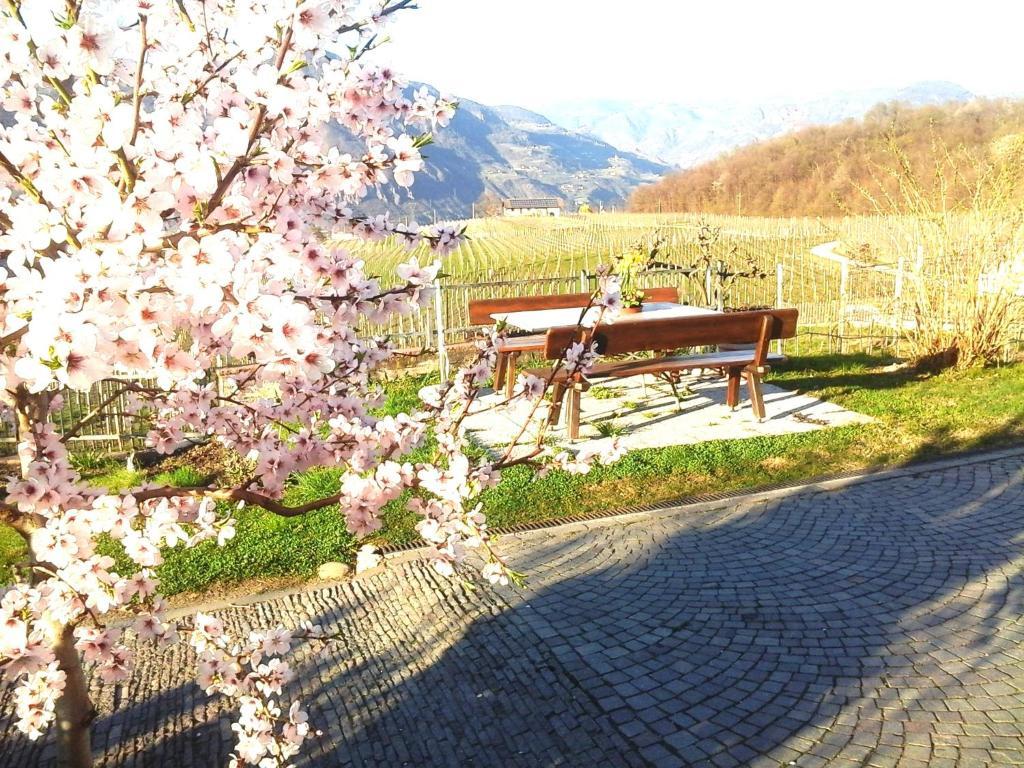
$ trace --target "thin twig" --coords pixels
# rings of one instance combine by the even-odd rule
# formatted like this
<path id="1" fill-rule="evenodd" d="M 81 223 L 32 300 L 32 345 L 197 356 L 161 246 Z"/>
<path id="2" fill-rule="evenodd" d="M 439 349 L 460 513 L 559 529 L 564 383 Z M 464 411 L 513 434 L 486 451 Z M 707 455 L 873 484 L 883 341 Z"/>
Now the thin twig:
<path id="1" fill-rule="evenodd" d="M 137 137 L 140 125 L 140 115 L 142 96 L 142 86 L 144 65 L 148 48 L 147 29 L 147 15 L 141 15 L 139 20 L 140 38 L 140 52 L 136 67 L 133 100 L 133 115 L 132 130 L 129 140 L 129 145 L 134 145 Z"/>

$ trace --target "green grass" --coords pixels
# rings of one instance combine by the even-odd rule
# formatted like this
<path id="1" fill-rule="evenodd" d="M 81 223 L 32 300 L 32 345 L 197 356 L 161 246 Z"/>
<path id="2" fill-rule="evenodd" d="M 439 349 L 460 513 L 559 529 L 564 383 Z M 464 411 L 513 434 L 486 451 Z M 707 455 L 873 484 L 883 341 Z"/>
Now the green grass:
<path id="1" fill-rule="evenodd" d="M 836 472 L 902 464 L 962 451 L 1011 445 L 1024 440 L 1024 364 L 926 377 L 907 370 L 885 370 L 891 359 L 867 355 L 819 356 L 792 359 L 771 377 L 774 384 L 828 399 L 877 419 L 876 423 L 747 440 L 717 440 L 691 445 L 633 451 L 612 467 L 596 467 L 587 475 L 552 473 L 537 480 L 528 468 L 518 467 L 505 471 L 501 484 L 484 495 L 483 500 L 490 524 L 495 527 L 549 519 L 582 512 L 599 511 L 717 491 L 730 491 L 774 483 L 802 480 Z M 385 539 L 396 542 L 410 540 L 386 528 Z"/>
<path id="2" fill-rule="evenodd" d="M 614 399 L 622 396 L 624 390 L 620 387 L 613 387 L 605 385 L 606 386 L 595 386 L 590 389 L 588 393 L 589 397 L 600 400 L 610 399 Z"/>
<path id="3" fill-rule="evenodd" d="M 268 578 L 294 575 L 309 576 L 324 562 L 350 559 L 356 543 L 335 507 L 329 507 L 294 518 L 283 518 L 256 508 L 244 509 L 238 516 L 235 537 L 221 547 L 214 542 L 205 542 L 191 549 L 177 548 L 165 552 L 165 563 L 157 570 L 166 594 L 202 590 L 215 582 L 235 582 L 255 577 Z M 337 492 L 339 472 L 327 469 L 317 469 L 303 474 L 286 492 L 286 502 L 298 504 Z"/>
<path id="4" fill-rule="evenodd" d="M 1024 365 L 927 376 L 907 370 L 887 370 L 888 359 L 864 355 L 820 356 L 795 358 L 771 376 L 774 384 L 824 398 L 877 419 L 876 423 L 774 437 L 713 441 L 692 445 L 634 451 L 611 467 L 595 467 L 587 476 L 554 472 L 539 479 L 525 466 L 506 470 L 501 483 L 481 497 L 491 525 L 497 527 L 710 492 L 742 489 L 770 483 L 807 479 L 838 471 L 902 464 L 960 451 L 1019 443 L 1024 437 Z M 311 576 L 321 563 L 333 560 L 352 561 L 357 542 L 347 531 L 337 508 L 327 508 L 298 518 L 285 519 L 254 508 L 239 513 L 236 537 L 221 548 L 209 542 L 191 550 L 169 549 L 159 570 L 167 594 L 206 590 L 217 584 L 260 578 Z M 338 471 L 318 468 L 293 478 L 286 492 L 289 503 L 300 503 L 334 493 L 338 486 Z M 377 541 L 399 544 L 414 541 L 416 517 L 406 510 L 406 496 L 386 507 Z M 389 382 L 382 415 L 416 408 L 418 389 L 437 379 L 418 375 Z M 119 489 L 140 483 L 144 474 L 119 468 L 95 475 L 90 482 Z M 6 569 L 21 557 L 25 549 L 14 532 L 0 527 L 0 564 Z M 196 472 L 184 467 L 154 480 L 185 485 L 201 481 Z M 410 460 L 427 460 L 433 452 L 430 440 Z M 123 557 L 114 542 L 101 545 L 116 558 Z"/>

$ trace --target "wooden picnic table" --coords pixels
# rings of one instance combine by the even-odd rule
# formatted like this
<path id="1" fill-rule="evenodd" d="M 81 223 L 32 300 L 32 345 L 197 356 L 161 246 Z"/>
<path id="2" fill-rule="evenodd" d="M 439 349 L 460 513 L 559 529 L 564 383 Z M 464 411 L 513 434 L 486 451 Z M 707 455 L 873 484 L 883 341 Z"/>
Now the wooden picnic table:
<path id="1" fill-rule="evenodd" d="M 563 396 L 569 395 L 568 433 L 571 440 L 579 437 L 580 394 L 590 388 L 592 380 L 654 375 L 668 381 L 676 395 L 676 377 L 685 372 L 712 369 L 727 375 L 727 406 L 738 407 L 741 380 L 746 380 L 755 417 L 760 421 L 766 417 L 761 389 L 762 376 L 770 369 L 769 362 L 783 358 L 768 351 L 773 339 L 792 338 L 796 333 L 798 312 L 795 308 L 722 313 L 679 306 L 690 311 L 665 315 L 652 307 L 653 318 L 644 322 L 618 322 L 595 329 L 592 339 L 600 354 L 609 358 L 590 365 L 585 375 L 566 367 L 557 368 L 550 376 L 547 368 L 528 371 L 535 376 L 548 376 L 547 381 L 552 388 L 550 423 L 556 423 L 559 418 Z M 545 334 L 544 357 L 549 360 L 561 359 L 570 344 L 587 335 L 578 327 L 563 325 L 550 327 Z M 693 347 L 718 347 L 718 351 L 669 355 L 674 350 Z M 613 358 L 639 352 L 654 353 L 656 357 L 624 360 Z M 642 313 L 631 317 L 644 319 Z"/>
<path id="2" fill-rule="evenodd" d="M 544 309 L 494 313 L 490 315 L 496 322 L 504 321 L 509 325 L 526 332 L 539 332 L 554 328 L 578 325 L 584 306 L 576 307 Z M 720 314 L 717 310 L 703 308 L 671 302 L 650 302 L 642 305 L 640 313 L 619 313 L 614 323 L 648 321 L 650 320 Z M 596 307 L 590 309 L 591 317 L 596 318 L 599 311 Z"/>

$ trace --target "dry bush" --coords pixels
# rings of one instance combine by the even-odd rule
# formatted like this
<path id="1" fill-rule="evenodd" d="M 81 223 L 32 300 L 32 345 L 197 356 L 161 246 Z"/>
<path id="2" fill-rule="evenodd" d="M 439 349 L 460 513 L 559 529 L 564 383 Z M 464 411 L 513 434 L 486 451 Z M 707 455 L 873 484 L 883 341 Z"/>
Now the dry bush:
<path id="1" fill-rule="evenodd" d="M 931 172 L 926 179 L 892 136 L 886 146 L 891 163 L 873 168 L 877 191 L 861 190 L 879 214 L 891 216 L 893 250 L 905 256 L 903 299 L 912 319 L 905 328 L 913 360 L 922 368 L 966 367 L 994 362 L 1004 354 L 1022 320 L 1022 297 L 1016 294 L 1024 285 L 1024 211 L 1019 200 L 1022 168 L 1017 151 L 1008 151 L 1005 145 L 982 155 L 962 148 L 951 149 L 937 136 L 933 135 Z"/>

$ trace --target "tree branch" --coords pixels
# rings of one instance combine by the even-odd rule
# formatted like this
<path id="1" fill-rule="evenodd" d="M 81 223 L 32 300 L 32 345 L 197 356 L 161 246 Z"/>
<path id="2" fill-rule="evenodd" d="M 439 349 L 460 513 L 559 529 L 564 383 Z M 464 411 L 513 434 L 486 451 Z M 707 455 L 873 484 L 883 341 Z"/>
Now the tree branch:
<path id="1" fill-rule="evenodd" d="M 171 498 L 180 497 L 207 498 L 220 501 L 240 501 L 257 506 L 283 517 L 294 517 L 339 503 L 341 497 L 340 493 L 296 506 L 288 506 L 264 494 L 242 488 L 226 489 L 215 489 L 204 486 L 190 487 L 168 487 L 143 489 L 132 494 L 137 501 L 144 501 L 156 498 Z"/>
<path id="2" fill-rule="evenodd" d="M 382 19 L 394 13 L 404 9 L 417 9 L 416 0 L 395 0 L 397 1 L 385 6 L 378 14 L 374 14 L 376 19 Z M 355 23 L 346 25 L 339 28 L 338 33 L 343 34 L 353 31 L 360 30 L 369 24 L 366 20 Z"/>
<path id="3" fill-rule="evenodd" d="M 249 135 L 245 153 L 234 161 L 224 176 L 208 202 L 204 214 L 207 218 L 219 205 L 237 175 L 247 164 L 251 150 L 263 128 L 263 124 L 267 114 L 267 109 L 265 105 L 261 105 L 257 110 Z M 275 61 L 275 68 L 279 73 L 291 44 L 293 31 L 290 25 L 284 32 Z"/>
<path id="4" fill-rule="evenodd" d="M 141 15 L 139 20 L 140 36 L 140 52 L 135 73 L 135 79 L 133 99 L 133 115 L 132 130 L 129 140 L 129 145 L 134 145 L 139 129 L 142 94 L 142 85 L 144 65 L 148 48 L 147 29 L 147 15 Z"/>
<path id="5" fill-rule="evenodd" d="M 0 337 L 0 350 L 21 339 L 28 332 L 28 326 L 26 325 L 4 336 Z"/>

